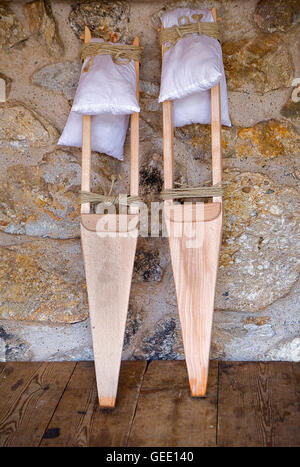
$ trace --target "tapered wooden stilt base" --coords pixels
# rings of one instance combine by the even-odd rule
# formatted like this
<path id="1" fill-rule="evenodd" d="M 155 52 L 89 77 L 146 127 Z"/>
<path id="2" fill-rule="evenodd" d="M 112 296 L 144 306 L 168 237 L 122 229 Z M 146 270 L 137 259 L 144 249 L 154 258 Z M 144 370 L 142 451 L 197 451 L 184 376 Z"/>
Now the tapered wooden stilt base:
<path id="1" fill-rule="evenodd" d="M 99 404 L 101 408 L 112 409 L 115 407 L 116 399 L 115 397 L 111 397 L 109 398 L 100 396 L 99 399 Z"/>
<path id="2" fill-rule="evenodd" d="M 100 407 L 113 408 L 115 405 L 118 383 L 122 350 L 128 306 L 133 267 L 137 240 L 137 236 L 121 237 L 117 231 L 115 237 L 103 237 L 100 233 L 90 229 L 96 229 L 97 223 L 104 215 L 87 214 L 82 216 L 81 235 L 86 276 L 93 344 L 96 375 Z M 119 222 L 121 216 L 114 215 Z"/>
<path id="3" fill-rule="evenodd" d="M 177 215 L 184 209 L 182 205 L 165 206 L 165 213 L 166 223 L 169 233 L 169 242 L 181 327 L 190 386 L 192 396 L 198 397 L 205 396 L 206 392 L 209 363 L 209 357 L 214 304 L 215 289 L 222 227 L 222 208 L 221 203 L 211 203 L 204 207 L 202 212 L 203 221 L 197 220 L 193 217 L 190 221 L 175 221 L 181 217 Z M 183 235 L 179 236 L 179 227 L 183 228 Z"/>

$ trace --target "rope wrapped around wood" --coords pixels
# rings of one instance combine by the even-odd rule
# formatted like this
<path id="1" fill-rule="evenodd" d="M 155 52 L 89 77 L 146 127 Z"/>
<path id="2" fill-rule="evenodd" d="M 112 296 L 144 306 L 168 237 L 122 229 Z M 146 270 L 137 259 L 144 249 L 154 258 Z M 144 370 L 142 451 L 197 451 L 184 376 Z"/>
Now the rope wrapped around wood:
<path id="1" fill-rule="evenodd" d="M 165 190 L 160 194 L 161 199 L 166 200 L 172 199 L 189 198 L 198 198 L 219 197 L 223 197 L 223 190 L 222 186 L 218 185 L 207 187 L 186 187 L 176 188 Z"/>
<path id="2" fill-rule="evenodd" d="M 91 42 L 82 45 L 80 52 L 80 58 L 83 62 L 86 58 L 90 58 L 89 59 L 83 71 L 88 72 L 93 62 L 93 58 L 98 55 L 111 55 L 113 62 L 119 65 L 124 65 L 128 64 L 132 60 L 141 62 L 142 47 L 133 45 L 121 44 L 113 44 L 109 42 Z"/>
<path id="3" fill-rule="evenodd" d="M 135 205 L 138 206 L 143 201 L 137 196 L 131 196 L 126 194 L 112 195 L 105 195 L 96 193 L 88 192 L 80 192 L 80 204 L 89 203 L 104 203 L 108 205 L 114 205 L 131 206 Z"/>
<path id="4" fill-rule="evenodd" d="M 160 193 L 160 199 L 165 200 L 187 198 L 198 198 L 219 197 L 223 197 L 223 190 L 221 186 L 216 185 L 211 187 L 191 187 L 177 188 L 166 190 Z M 80 203 L 104 203 L 108 205 L 137 206 L 143 202 L 139 196 L 131 196 L 126 194 L 112 195 L 107 195 L 89 192 L 80 192 Z"/>
<path id="5" fill-rule="evenodd" d="M 168 43 L 170 44 L 167 49 L 175 45 L 178 41 L 184 37 L 195 33 L 202 34 L 209 36 L 221 41 L 221 34 L 218 22 L 201 22 L 202 14 L 195 14 L 191 17 L 198 22 L 192 23 L 187 16 L 181 16 L 178 20 L 179 26 L 175 25 L 169 28 L 161 28 L 159 32 L 159 39 L 161 45 Z"/>

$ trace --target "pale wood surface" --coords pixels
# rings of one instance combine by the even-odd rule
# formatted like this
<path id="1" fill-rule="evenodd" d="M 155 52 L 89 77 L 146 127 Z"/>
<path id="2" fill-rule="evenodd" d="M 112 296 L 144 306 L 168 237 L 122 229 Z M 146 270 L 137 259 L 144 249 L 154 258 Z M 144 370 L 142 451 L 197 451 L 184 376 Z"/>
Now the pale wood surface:
<path id="1" fill-rule="evenodd" d="M 164 180 L 164 188 L 165 190 L 173 188 L 174 168 L 174 139 L 173 116 L 173 101 L 165 101 L 162 103 L 163 119 L 163 158 Z M 163 205 L 172 205 L 172 200 L 167 200 Z M 164 43 L 161 50 L 162 52 L 162 60 L 163 60 L 165 49 Z"/>
<path id="2" fill-rule="evenodd" d="M 262 363 L 246 362 L 241 363 L 229 362 L 220 364 L 219 399 L 218 446 L 264 446 L 268 447 L 275 446 L 300 446 L 300 396 L 299 392 L 300 384 L 300 364 L 284 362 L 268 362 Z"/>
<path id="3" fill-rule="evenodd" d="M 221 128 L 221 111 L 220 84 L 218 84 L 211 89 L 211 130 L 212 152 L 212 181 L 213 185 L 221 183 L 222 179 L 222 151 Z M 216 8 L 212 8 L 212 14 L 215 22 L 222 18 L 217 18 Z M 213 201 L 217 202 L 222 202 L 222 198 L 214 197 Z"/>
<path id="4" fill-rule="evenodd" d="M 59 364 L 59 371 L 56 363 L 43 363 L 15 362 L 13 363 L 7 363 L 0 375 L 0 446 L 38 446 L 40 442 L 63 391 L 68 382 L 76 364 L 75 362 L 65 362 Z"/>
<path id="5" fill-rule="evenodd" d="M 164 190 L 173 188 L 174 168 L 174 140 L 173 117 L 173 101 L 166 101 L 162 103 L 163 111 L 163 158 L 164 180 Z M 172 200 L 168 200 L 163 203 L 166 205 L 172 204 Z"/>
<path id="6" fill-rule="evenodd" d="M 81 219 L 81 225 L 86 229 L 93 232 L 129 232 L 136 235 L 136 231 L 138 224 L 139 220 L 139 216 L 136 214 L 121 214 L 117 215 L 113 214 L 82 214 Z"/>
<path id="7" fill-rule="evenodd" d="M 81 186 L 81 190 L 84 191 L 89 192 L 91 187 L 91 115 L 83 115 L 82 120 L 82 169 Z M 88 44 L 91 40 L 91 34 L 89 28 L 85 25 L 84 36 L 84 42 Z M 81 213 L 90 213 L 90 203 L 83 203 L 81 206 Z"/>
<path id="8" fill-rule="evenodd" d="M 130 146 L 130 196 L 138 196 L 139 192 L 139 113 L 133 113 L 131 116 Z M 139 62 L 135 60 L 136 80 L 137 80 L 136 87 L 136 94 L 137 100 L 139 103 Z M 139 38 L 137 37 L 133 40 L 133 45 L 138 46 L 139 44 Z M 135 208 L 131 208 L 131 210 Z"/>
<path id="9" fill-rule="evenodd" d="M 137 230 L 136 237 L 101 237 L 95 232 L 90 231 L 81 226 L 81 235 L 86 277 L 93 342 L 95 366 L 96 371 L 100 406 L 114 407 L 116 398 L 119 372 L 128 306 L 131 282 L 137 239 Z"/>
<path id="10" fill-rule="evenodd" d="M 2 78 L 0 78 L 0 102 L 2 103 L 6 102 L 6 83 L 4 79 Z"/>
<path id="11" fill-rule="evenodd" d="M 206 392 L 213 313 L 215 290 L 222 225 L 222 212 L 218 217 L 212 221 L 198 222 L 184 222 L 184 231 L 182 237 L 176 237 L 173 233 L 173 222 L 166 223 L 170 233 L 169 240 L 174 279 L 183 340 L 191 392 L 193 396 L 204 396 Z M 190 247 L 191 239 L 197 228 L 197 235 L 201 244 L 195 247 Z"/>
<path id="12" fill-rule="evenodd" d="M 164 214 L 169 237 L 170 252 L 177 298 L 178 307 L 191 392 L 193 396 L 204 396 L 206 392 L 208 372 L 211 335 L 216 281 L 223 220 L 222 205 L 222 198 L 214 197 L 213 202 L 204 205 L 203 219 L 198 221 L 193 213 L 190 221 L 182 220 L 182 236 L 177 235 L 179 222 L 175 219 L 174 213 L 178 215 L 183 210 L 183 206 L 174 206 L 173 202 L 169 200 L 164 202 Z M 221 183 L 222 173 L 220 93 L 219 84 L 211 90 L 211 121 L 212 143 L 212 180 L 213 184 Z M 173 111 L 172 102 L 163 102 L 164 166 L 164 189 L 170 189 L 173 185 L 173 167 L 174 161 L 173 144 Z M 198 238 L 198 246 L 191 247 L 191 239 L 195 234 Z M 211 13 L 216 21 L 216 12 L 214 8 Z M 162 47 L 162 58 L 164 54 L 164 47 Z"/>
<path id="13" fill-rule="evenodd" d="M 190 397 L 185 362 L 171 361 L 152 361 L 145 375 L 140 395 L 138 407 L 131 431 L 129 442 L 129 446 L 154 446 L 168 446 L 172 447 L 185 446 L 216 446 L 217 405 L 217 394 L 218 366 L 216 362 L 212 362 L 210 369 L 210 377 L 207 398 L 197 399 Z"/>
<path id="14" fill-rule="evenodd" d="M 213 185 L 221 183 L 222 179 L 222 159 L 221 136 L 221 115 L 220 111 L 221 107 L 220 100 L 220 86 L 219 84 L 211 89 L 211 113 L 212 117 L 211 124 L 212 153 L 212 177 Z"/>
<path id="15" fill-rule="evenodd" d="M 97 390 L 95 379 L 94 363 L 90 362 L 79 362 L 54 414 L 48 429 L 58 435 L 54 438 L 43 438 L 41 445 L 50 447 L 59 446 L 81 447 L 90 446 L 126 446 L 132 421 L 134 416 L 144 373 L 147 365 L 145 361 L 123 362 L 121 367 L 118 400 L 115 411 L 100 410 L 98 403 Z"/>
<path id="16" fill-rule="evenodd" d="M 173 205 L 164 207 L 164 215 L 166 220 L 170 220 L 173 222 L 178 222 L 178 219 L 183 219 L 187 222 L 192 222 L 197 220 L 197 208 L 195 204 L 187 206 L 188 205 Z M 203 221 L 211 221 L 219 217 L 222 211 L 222 203 L 203 203 Z"/>

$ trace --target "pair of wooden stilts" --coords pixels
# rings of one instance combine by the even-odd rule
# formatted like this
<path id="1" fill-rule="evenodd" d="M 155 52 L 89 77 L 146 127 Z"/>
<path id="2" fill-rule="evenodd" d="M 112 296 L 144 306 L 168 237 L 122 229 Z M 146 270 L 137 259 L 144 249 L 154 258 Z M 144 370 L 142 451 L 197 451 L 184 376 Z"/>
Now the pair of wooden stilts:
<path id="1" fill-rule="evenodd" d="M 124 335 L 137 239 L 138 212 L 136 207 L 129 207 L 129 215 L 119 214 L 91 214 L 89 203 L 84 203 L 81 212 L 81 235 L 86 276 L 99 402 L 100 406 L 113 408 L 115 405 Z M 191 211 L 187 223 L 184 219 L 183 205 L 175 204 L 170 200 L 164 201 L 164 213 L 168 230 L 171 257 L 188 374 L 192 396 L 200 397 L 206 394 L 215 289 L 222 228 L 222 198 L 213 198 L 213 202 L 203 204 L 201 219 L 197 216 L 195 205 L 190 206 Z M 220 184 L 222 175 L 220 93 L 220 85 L 211 88 L 212 180 L 213 184 Z M 163 129 L 164 189 L 173 188 L 173 168 L 174 164 L 173 143 L 173 103 L 169 101 L 163 103 Z M 137 196 L 139 191 L 139 113 L 131 115 L 130 154 L 130 195 Z M 82 191 L 90 191 L 91 155 L 91 116 L 83 116 L 82 163 Z M 99 225 L 103 216 L 115 216 L 115 222 L 134 226 L 127 237 L 117 235 L 112 238 L 99 235 Z M 202 241 L 198 245 L 190 246 L 191 235 L 200 227 Z M 139 98 L 139 65 L 136 61 L 137 89 L 137 98 Z M 84 41 L 89 42 L 91 38 L 89 30 L 85 28 Z M 175 230 L 183 226 L 184 236 L 174 235 Z M 137 37 L 133 44 L 140 44 Z M 217 12 L 213 8 L 214 20 Z M 105 226 L 114 224 L 108 222 Z"/>

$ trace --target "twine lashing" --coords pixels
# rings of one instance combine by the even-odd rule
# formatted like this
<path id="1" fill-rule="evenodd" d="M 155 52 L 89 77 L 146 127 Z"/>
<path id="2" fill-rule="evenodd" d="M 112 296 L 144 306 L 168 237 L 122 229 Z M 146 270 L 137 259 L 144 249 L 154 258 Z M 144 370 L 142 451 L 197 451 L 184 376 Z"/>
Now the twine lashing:
<path id="1" fill-rule="evenodd" d="M 176 188 L 165 190 L 160 194 L 161 199 L 166 200 L 172 199 L 189 198 L 198 198 L 219 197 L 223 197 L 223 190 L 222 186 L 218 185 L 207 187 L 186 187 Z"/>
<path id="2" fill-rule="evenodd" d="M 216 185 L 209 187 L 193 187 L 175 188 L 164 191 L 160 193 L 160 199 L 165 200 L 187 198 L 198 198 L 221 197 L 223 196 L 223 187 Z M 80 203 L 103 203 L 108 205 L 137 206 L 143 203 L 143 200 L 138 196 L 131 196 L 126 194 L 112 195 L 107 195 L 82 191 L 84 192 L 80 192 Z"/>
<path id="3" fill-rule="evenodd" d="M 137 206 L 142 203 L 141 197 L 135 196 L 131 196 L 126 194 L 112 195 L 105 195 L 97 193 L 88 192 L 82 191 L 80 194 L 80 204 L 89 203 L 103 203 L 109 206 L 114 205 L 129 206 L 133 206 L 133 205 Z"/>
<path id="4" fill-rule="evenodd" d="M 162 45 L 167 43 L 171 45 L 165 48 L 167 49 L 173 46 L 182 38 L 189 35 L 196 33 L 200 35 L 203 34 L 214 38 L 221 41 L 221 34 L 218 22 L 201 22 L 202 14 L 195 14 L 191 17 L 198 22 L 192 23 L 187 16 L 181 16 L 178 20 L 179 26 L 175 25 L 169 28 L 162 28 L 159 32 L 159 36 L 160 44 Z"/>
<path id="5" fill-rule="evenodd" d="M 134 45 L 120 44 L 113 44 L 109 42 L 103 42 L 99 43 L 93 42 L 82 45 L 80 52 L 80 58 L 83 62 L 86 58 L 90 58 L 89 59 L 83 71 L 88 72 L 93 62 L 93 58 L 98 55 L 111 55 L 112 59 L 114 63 L 120 65 L 124 65 L 128 64 L 132 60 L 141 62 L 142 47 Z"/>

